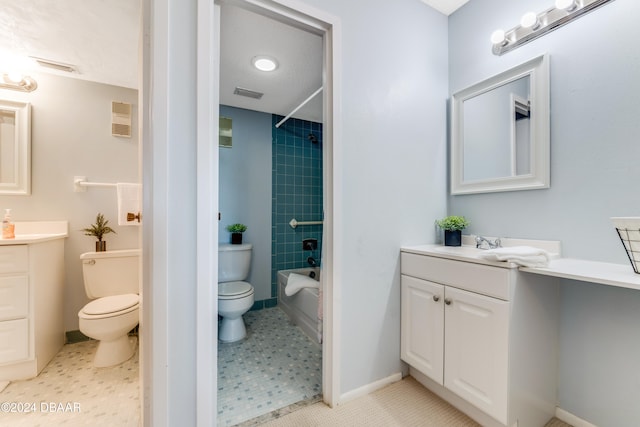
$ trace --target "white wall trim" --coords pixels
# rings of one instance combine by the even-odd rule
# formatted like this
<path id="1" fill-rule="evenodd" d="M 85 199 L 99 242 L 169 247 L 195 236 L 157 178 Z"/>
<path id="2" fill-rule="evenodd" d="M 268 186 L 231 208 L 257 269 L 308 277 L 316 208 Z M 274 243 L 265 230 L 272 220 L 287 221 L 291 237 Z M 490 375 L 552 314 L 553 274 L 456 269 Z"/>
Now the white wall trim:
<path id="1" fill-rule="evenodd" d="M 217 319 L 217 286 L 212 286 L 217 277 L 218 225 L 215 219 L 219 210 L 218 193 L 218 120 L 211 119 L 219 112 L 219 72 L 220 6 L 208 0 L 197 0 L 197 101 L 196 134 L 197 168 L 196 224 L 197 230 L 196 333 L 196 421 L 198 426 L 211 426 L 216 424 L 217 410 L 217 399 L 210 398 L 216 395 L 217 385 L 217 323 L 212 319 Z"/>
<path id="2" fill-rule="evenodd" d="M 402 378 L 402 373 L 398 372 L 389 376 L 365 385 L 358 388 L 345 393 L 341 395 L 338 404 L 341 405 L 346 403 L 357 398 L 367 395 L 380 389 L 386 386 L 401 380 Z"/>
<path id="3" fill-rule="evenodd" d="M 575 427 L 597 427 L 596 425 L 589 422 L 580 418 L 565 410 L 558 407 L 556 407 L 556 411 L 555 416 L 560 420 Z"/>
<path id="4" fill-rule="evenodd" d="M 167 132 L 168 112 L 167 88 L 168 82 L 168 5 L 167 0 L 143 0 L 143 51 L 141 91 L 143 100 L 141 104 L 142 140 L 142 180 L 145 190 L 143 194 L 142 251 L 143 279 L 142 306 L 140 325 L 141 339 L 142 399 L 142 418 L 145 426 L 155 426 L 162 427 L 167 425 L 168 399 L 168 341 L 167 288 L 166 251 L 167 241 L 165 232 L 168 226 L 165 213 L 167 205 L 167 174 L 166 161 L 168 138 Z"/>

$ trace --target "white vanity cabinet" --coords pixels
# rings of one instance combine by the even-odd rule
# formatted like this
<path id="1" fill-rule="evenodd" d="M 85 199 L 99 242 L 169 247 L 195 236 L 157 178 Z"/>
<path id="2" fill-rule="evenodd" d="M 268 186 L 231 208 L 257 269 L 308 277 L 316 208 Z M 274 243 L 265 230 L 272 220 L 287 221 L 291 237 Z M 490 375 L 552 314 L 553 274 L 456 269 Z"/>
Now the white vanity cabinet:
<path id="1" fill-rule="evenodd" d="M 28 256 L 27 245 L 15 245 L 0 247 L 0 365 L 28 358 L 29 352 L 29 324 L 28 320 L 29 310 Z"/>
<path id="2" fill-rule="evenodd" d="M 65 339 L 63 315 L 64 257 L 64 237 L 66 237 L 66 222 L 63 222 L 59 235 L 38 235 L 31 238 L 20 236 L 13 240 L 0 240 L 0 382 L 35 377 L 62 347 Z"/>
<path id="3" fill-rule="evenodd" d="M 411 366 L 410 373 L 426 386 L 484 425 L 509 426 L 541 426 L 554 416 L 556 402 L 557 342 L 557 283 L 553 280 L 536 281 L 530 277 L 523 278 L 513 264 L 468 262 L 444 257 L 436 252 L 433 256 L 430 247 L 404 248 L 401 254 L 401 358 Z"/>

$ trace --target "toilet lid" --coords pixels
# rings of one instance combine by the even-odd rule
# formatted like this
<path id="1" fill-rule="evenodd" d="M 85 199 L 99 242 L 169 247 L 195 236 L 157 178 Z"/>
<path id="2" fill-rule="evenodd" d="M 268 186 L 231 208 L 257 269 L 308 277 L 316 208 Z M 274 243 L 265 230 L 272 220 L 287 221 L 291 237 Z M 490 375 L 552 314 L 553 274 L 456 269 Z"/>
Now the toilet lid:
<path id="1" fill-rule="evenodd" d="M 86 314 L 91 315 L 97 315 L 113 313 L 128 309 L 139 303 L 139 295 L 135 294 L 124 294 L 122 295 L 108 296 L 97 299 L 87 304 L 82 311 Z"/>
<path id="2" fill-rule="evenodd" d="M 232 282 L 226 282 L 218 284 L 218 295 L 220 296 L 227 297 L 236 296 L 247 293 L 253 290 L 253 288 L 250 283 L 241 281 L 236 281 Z"/>

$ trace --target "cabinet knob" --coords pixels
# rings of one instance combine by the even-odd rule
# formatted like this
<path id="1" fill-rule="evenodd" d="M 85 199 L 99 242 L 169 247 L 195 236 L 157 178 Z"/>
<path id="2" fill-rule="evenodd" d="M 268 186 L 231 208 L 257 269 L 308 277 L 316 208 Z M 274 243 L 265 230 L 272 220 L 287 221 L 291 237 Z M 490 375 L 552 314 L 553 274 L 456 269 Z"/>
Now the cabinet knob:
<path id="1" fill-rule="evenodd" d="M 446 305 L 451 305 L 452 301 L 450 298 L 445 298 L 444 301 Z"/>
<path id="2" fill-rule="evenodd" d="M 433 295 L 433 300 L 436 302 L 438 302 L 440 298 L 441 297 L 437 295 Z"/>

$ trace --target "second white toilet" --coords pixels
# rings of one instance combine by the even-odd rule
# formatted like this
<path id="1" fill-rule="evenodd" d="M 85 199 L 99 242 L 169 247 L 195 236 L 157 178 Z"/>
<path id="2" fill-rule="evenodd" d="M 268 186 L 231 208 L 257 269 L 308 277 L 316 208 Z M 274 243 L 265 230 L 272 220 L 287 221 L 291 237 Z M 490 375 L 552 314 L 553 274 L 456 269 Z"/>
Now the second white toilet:
<path id="1" fill-rule="evenodd" d="M 252 285 L 244 280 L 248 277 L 250 269 L 252 244 L 220 244 L 218 254 L 218 312 L 222 319 L 219 330 L 219 340 L 223 342 L 234 342 L 243 339 L 246 335 L 246 329 L 242 315 L 252 307 L 254 302 L 254 289 Z"/>

